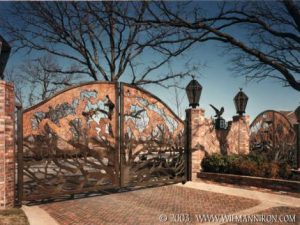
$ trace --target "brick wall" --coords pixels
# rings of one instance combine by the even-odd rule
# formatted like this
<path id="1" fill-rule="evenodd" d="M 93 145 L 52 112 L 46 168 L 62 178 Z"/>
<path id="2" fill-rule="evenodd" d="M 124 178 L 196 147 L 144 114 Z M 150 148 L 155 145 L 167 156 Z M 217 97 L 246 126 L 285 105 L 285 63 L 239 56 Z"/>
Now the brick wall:
<path id="1" fill-rule="evenodd" d="M 15 133 L 14 118 L 14 89 L 13 84 L 4 81 L 0 81 L 0 209 L 14 207 L 15 191 L 15 141 L 14 137 Z"/>
<path id="2" fill-rule="evenodd" d="M 205 155 L 209 155 L 213 153 L 234 154 L 249 154 L 249 116 L 234 116 L 233 121 L 229 121 L 230 126 L 228 130 L 218 130 L 214 129 L 213 120 L 205 117 L 205 110 L 198 108 L 195 109 L 186 109 L 186 116 L 189 129 L 188 130 L 188 142 L 188 146 L 191 150 L 191 164 L 192 179 L 196 177 L 196 173 L 200 171 L 201 167 L 200 164 Z"/>

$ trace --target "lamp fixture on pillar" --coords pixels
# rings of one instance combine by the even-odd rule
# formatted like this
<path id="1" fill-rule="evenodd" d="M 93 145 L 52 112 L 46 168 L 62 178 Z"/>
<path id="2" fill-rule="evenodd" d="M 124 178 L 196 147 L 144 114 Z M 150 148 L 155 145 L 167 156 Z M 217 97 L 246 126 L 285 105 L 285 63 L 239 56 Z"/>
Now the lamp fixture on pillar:
<path id="1" fill-rule="evenodd" d="M 248 96 L 242 91 L 242 88 L 240 88 L 240 90 L 234 98 L 234 101 L 237 113 L 238 114 L 241 116 L 245 113 L 245 111 L 247 104 L 248 100 Z"/>
<path id="2" fill-rule="evenodd" d="M 191 108 L 197 108 L 195 107 L 199 106 L 199 102 L 202 90 L 202 87 L 197 80 L 194 79 L 194 76 L 193 78 L 187 86 L 186 89 L 187 96 L 189 101 L 189 106 L 193 107 Z"/>
<path id="3" fill-rule="evenodd" d="M 11 48 L 8 43 L 4 40 L 4 39 L 0 34 L 0 79 L 4 80 L 4 75 L 3 73 L 7 62 L 9 57 Z"/>

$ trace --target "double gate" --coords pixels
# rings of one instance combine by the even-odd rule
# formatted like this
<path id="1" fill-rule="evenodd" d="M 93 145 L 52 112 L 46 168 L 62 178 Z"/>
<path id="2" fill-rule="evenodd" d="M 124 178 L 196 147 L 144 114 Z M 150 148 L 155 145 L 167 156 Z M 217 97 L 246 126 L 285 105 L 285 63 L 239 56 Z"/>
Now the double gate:
<path id="1" fill-rule="evenodd" d="M 54 198 L 62 195 L 91 192 L 109 189 L 116 189 L 124 187 L 143 186 L 158 184 L 184 182 L 187 178 L 187 153 L 184 142 L 184 123 L 172 111 L 169 107 L 156 97 L 145 90 L 123 83 L 93 82 L 69 88 L 42 102 L 24 111 L 21 117 L 23 149 L 19 154 L 19 182 L 21 186 L 19 195 L 22 200 L 37 200 L 47 198 Z"/>

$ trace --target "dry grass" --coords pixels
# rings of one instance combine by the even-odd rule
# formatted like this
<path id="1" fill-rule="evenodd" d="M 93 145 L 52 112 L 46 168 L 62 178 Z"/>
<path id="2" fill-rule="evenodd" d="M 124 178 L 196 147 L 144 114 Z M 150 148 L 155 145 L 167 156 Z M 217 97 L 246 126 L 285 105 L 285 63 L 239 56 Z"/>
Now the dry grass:
<path id="1" fill-rule="evenodd" d="M 0 210 L 0 225 L 29 225 L 29 223 L 26 216 L 22 210 L 20 209 L 10 209 L 6 210 Z"/>

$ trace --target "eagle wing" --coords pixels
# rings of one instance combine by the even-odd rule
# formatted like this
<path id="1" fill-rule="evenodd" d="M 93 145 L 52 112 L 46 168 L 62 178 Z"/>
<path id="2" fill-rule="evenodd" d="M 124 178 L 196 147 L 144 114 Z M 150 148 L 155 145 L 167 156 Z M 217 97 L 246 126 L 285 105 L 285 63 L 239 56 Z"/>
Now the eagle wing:
<path id="1" fill-rule="evenodd" d="M 219 110 L 214 106 L 210 104 L 210 106 L 214 109 L 217 114 L 218 114 Z"/>

